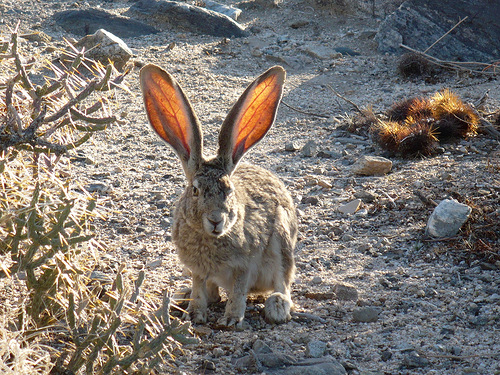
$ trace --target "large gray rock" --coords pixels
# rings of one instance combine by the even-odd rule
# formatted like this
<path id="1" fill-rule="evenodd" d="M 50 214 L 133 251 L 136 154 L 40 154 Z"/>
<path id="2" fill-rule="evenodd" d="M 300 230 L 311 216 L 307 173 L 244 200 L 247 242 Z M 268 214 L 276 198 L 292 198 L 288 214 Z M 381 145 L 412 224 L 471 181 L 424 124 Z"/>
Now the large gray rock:
<path id="1" fill-rule="evenodd" d="M 196 6 L 181 2 L 165 0 L 138 0 L 126 13 L 142 18 L 145 22 L 152 23 L 159 28 L 181 28 L 196 33 L 211 35 L 221 37 L 244 37 L 250 34 L 238 23 L 231 18 L 223 14 L 210 10 Z"/>
<path id="2" fill-rule="evenodd" d="M 426 229 L 426 235 L 438 238 L 442 238 L 455 236 L 458 232 L 460 228 L 468 218 L 472 210 L 469 206 L 458 202 L 452 199 L 445 199 L 435 208 L 428 221 Z"/>
<path id="3" fill-rule="evenodd" d="M 69 10 L 56 13 L 53 17 L 56 23 L 66 31 L 79 36 L 83 36 L 94 33 L 98 30 L 104 28 L 110 32 L 122 38 L 135 37 L 156 33 L 159 31 L 153 27 L 141 22 L 124 17 L 117 16 L 102 10 L 96 9 L 88 9 L 84 10 Z"/>
<path id="4" fill-rule="evenodd" d="M 500 1 L 482 0 L 407 0 L 398 9 L 387 17 L 381 24 L 375 39 L 378 43 L 380 52 L 397 53 L 409 52 L 398 45 L 402 43 L 417 50 L 424 51 L 448 31 L 460 20 L 467 16 L 467 20 L 462 23 L 454 30 L 435 45 L 428 53 L 440 59 L 460 61 L 483 61 L 487 62 L 500 59 Z"/>
<path id="5" fill-rule="evenodd" d="M 111 33 L 103 29 L 99 29 L 94 34 L 85 36 L 76 43 L 75 47 L 85 47 L 86 52 L 85 56 L 101 62 L 105 65 L 108 61 L 112 61 L 117 69 L 121 70 L 127 62 L 133 55 L 132 51 L 129 48 L 124 41 Z"/>

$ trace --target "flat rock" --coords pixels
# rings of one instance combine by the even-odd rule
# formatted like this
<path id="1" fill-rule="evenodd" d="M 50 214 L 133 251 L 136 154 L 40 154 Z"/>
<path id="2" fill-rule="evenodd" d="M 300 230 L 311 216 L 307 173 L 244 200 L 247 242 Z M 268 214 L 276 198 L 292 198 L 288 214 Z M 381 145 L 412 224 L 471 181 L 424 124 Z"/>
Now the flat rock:
<path id="1" fill-rule="evenodd" d="M 157 29 L 142 22 L 125 17 L 115 15 L 102 10 L 93 8 L 84 10 L 68 10 L 56 13 L 53 17 L 57 24 L 66 31 L 79 36 L 83 36 L 94 33 L 98 30 L 104 28 L 111 33 L 123 38 L 135 37 L 157 33 Z"/>
<path id="2" fill-rule="evenodd" d="M 357 301 L 358 299 L 358 292 L 356 288 L 354 286 L 346 284 L 340 283 L 338 283 L 333 286 L 333 290 L 336 296 L 337 301 L 338 300 L 345 301 Z"/>
<path id="3" fill-rule="evenodd" d="M 460 20 L 468 16 L 468 19 L 441 40 L 431 49 L 427 53 L 440 59 L 460 61 L 482 61 L 487 62 L 500 59 L 500 26 L 499 22 L 500 2 L 487 0 L 442 0 L 437 2 L 433 0 L 407 0 L 397 10 L 388 16 L 381 24 L 375 38 L 378 43 L 378 50 L 383 53 L 402 53 L 408 51 L 400 47 L 401 43 L 423 52 L 448 31 Z"/>
<path id="4" fill-rule="evenodd" d="M 306 354 L 308 357 L 317 358 L 324 356 L 326 349 L 326 343 L 322 341 L 318 340 L 311 340 L 307 345 L 306 350 Z"/>
<path id="5" fill-rule="evenodd" d="M 338 211 L 344 214 L 349 215 L 354 214 L 359 208 L 361 204 L 361 200 L 360 199 L 356 199 L 354 200 L 349 202 L 338 207 Z"/>
<path id="6" fill-rule="evenodd" d="M 370 307 L 366 306 L 364 307 L 356 308 L 353 312 L 353 321 L 356 322 L 363 323 L 376 322 L 381 311 L 381 309 L 377 307 Z"/>
<path id="7" fill-rule="evenodd" d="M 105 65 L 108 61 L 112 61 L 117 69 L 121 70 L 133 55 L 133 53 L 123 40 L 104 29 L 99 29 L 94 34 L 85 36 L 76 43 L 75 47 L 85 47 L 85 56 L 95 60 L 100 61 Z"/>
<path id="8" fill-rule="evenodd" d="M 469 216 L 472 210 L 469 206 L 460 203 L 453 199 L 445 199 L 435 208 L 428 221 L 426 229 L 426 235 L 437 238 L 451 237 L 456 235 Z"/>
<path id="9" fill-rule="evenodd" d="M 125 13 L 132 14 L 143 19 L 147 22 L 152 23 L 156 26 L 162 28 L 179 28 L 196 33 L 222 37 L 244 37 L 250 35 L 241 25 L 231 18 L 226 15 L 204 8 L 181 2 L 165 0 L 139 0 Z"/>
<path id="10" fill-rule="evenodd" d="M 346 369 L 342 365 L 342 364 L 336 361 L 330 356 L 326 356 L 318 359 L 314 358 L 307 359 L 296 364 L 270 373 L 272 374 L 283 375 L 346 375 L 347 373 Z"/>
<path id="11" fill-rule="evenodd" d="M 377 156 L 372 156 L 364 155 L 353 164 L 352 168 L 352 172 L 356 174 L 363 175 L 383 175 L 389 172 L 392 168 L 392 161 L 383 157 Z"/>

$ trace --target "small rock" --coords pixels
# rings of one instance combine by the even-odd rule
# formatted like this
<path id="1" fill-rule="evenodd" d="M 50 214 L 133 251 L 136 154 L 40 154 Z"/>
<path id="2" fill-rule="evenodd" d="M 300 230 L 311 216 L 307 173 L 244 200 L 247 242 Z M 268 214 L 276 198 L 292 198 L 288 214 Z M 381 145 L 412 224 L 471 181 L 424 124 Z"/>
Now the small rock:
<path id="1" fill-rule="evenodd" d="M 308 196 L 310 197 L 304 197 L 301 202 L 304 204 L 316 205 L 319 204 L 319 199 L 317 197 L 313 196 Z"/>
<path id="2" fill-rule="evenodd" d="M 157 259 L 157 260 L 147 263 L 146 266 L 147 268 L 154 269 L 162 265 L 162 259 Z"/>
<path id="3" fill-rule="evenodd" d="M 328 189 L 330 189 L 334 186 L 331 183 L 325 180 L 320 179 L 317 184 L 323 188 Z"/>
<path id="4" fill-rule="evenodd" d="M 428 366 L 430 363 L 428 359 L 417 354 L 412 352 L 413 353 L 409 353 L 404 357 L 402 362 L 402 366 L 409 369 L 414 368 L 419 368 Z"/>
<path id="5" fill-rule="evenodd" d="M 361 204 L 361 200 L 360 199 L 356 199 L 352 201 L 342 205 L 338 207 L 338 211 L 344 214 L 349 215 L 353 214 L 359 209 Z"/>
<path id="6" fill-rule="evenodd" d="M 75 47 L 82 48 L 80 47 L 85 47 L 86 53 L 86 57 L 88 57 L 106 64 L 110 61 L 112 61 L 118 70 L 122 70 L 128 61 L 133 55 L 132 51 L 130 49 L 125 43 L 125 42 L 113 34 L 103 29 L 99 29 L 94 34 L 85 36 L 76 43 Z"/>
<path id="7" fill-rule="evenodd" d="M 253 350 L 258 354 L 271 353 L 272 351 L 270 347 L 261 340 L 259 339 L 255 341 L 252 347 Z"/>
<path id="8" fill-rule="evenodd" d="M 297 142 L 295 141 L 290 141 L 285 143 L 285 151 L 293 152 L 298 150 L 299 148 L 299 146 Z"/>
<path id="9" fill-rule="evenodd" d="M 453 199 L 445 199 L 435 208 L 428 221 L 426 229 L 426 235 L 437 238 L 451 237 L 456 235 L 461 227 L 468 218 L 472 210 L 469 206 L 460 203 Z"/>
<path id="10" fill-rule="evenodd" d="M 272 353 L 266 353 L 258 354 L 257 357 L 261 364 L 269 368 L 277 368 L 294 364 L 297 361 L 290 357 L 280 353 L 276 353 L 270 352 Z"/>
<path id="11" fill-rule="evenodd" d="M 225 351 L 221 348 L 217 347 L 213 349 L 213 355 L 216 359 L 217 358 L 221 357 L 225 355 Z"/>
<path id="12" fill-rule="evenodd" d="M 199 365 L 199 370 L 204 374 L 207 372 L 215 372 L 216 368 L 215 363 L 212 361 L 205 359 L 203 361 L 202 359 L 200 366 Z"/>
<path id="13" fill-rule="evenodd" d="M 383 175 L 389 172 L 392 168 L 392 161 L 388 159 L 382 157 L 376 156 L 366 156 L 366 155 L 357 160 L 353 165 L 351 170 L 356 174 L 363 175 Z"/>
<path id="14" fill-rule="evenodd" d="M 326 343 L 322 341 L 318 340 L 311 340 L 307 345 L 306 350 L 306 354 L 308 357 L 317 358 L 324 356 L 326 349 Z"/>
<path id="15" fill-rule="evenodd" d="M 106 185 L 102 183 L 91 183 L 87 185 L 86 184 L 85 188 L 88 192 L 92 193 L 94 192 L 103 193 L 109 191 L 109 187 Z"/>
<path id="16" fill-rule="evenodd" d="M 316 156 L 318 149 L 317 145 L 315 142 L 315 141 L 310 140 L 304 145 L 301 151 L 302 155 L 305 157 L 311 157 Z"/>
<path id="17" fill-rule="evenodd" d="M 382 361 L 386 362 L 387 361 L 391 359 L 392 357 L 392 352 L 389 350 L 385 350 L 381 353 L 381 357 Z"/>
<path id="18" fill-rule="evenodd" d="M 316 276 L 311 280 L 312 284 L 316 285 L 321 284 L 323 280 L 322 279 L 320 276 Z"/>
<path id="19" fill-rule="evenodd" d="M 364 202 L 369 203 L 374 202 L 377 198 L 378 196 L 375 194 L 368 191 L 363 190 L 355 193 L 354 194 L 355 197 L 360 199 Z"/>
<path id="20" fill-rule="evenodd" d="M 330 356 L 327 356 L 316 359 L 317 358 L 310 358 L 300 362 L 297 365 L 288 367 L 274 372 L 274 374 L 279 375 L 347 375 L 347 371 L 342 364 L 336 361 Z"/>
<path id="21" fill-rule="evenodd" d="M 366 306 L 364 307 L 356 308 L 353 312 L 353 321 L 356 322 L 367 323 L 372 322 L 376 322 L 381 311 L 381 309 L 377 307 L 370 307 Z"/>
<path id="22" fill-rule="evenodd" d="M 225 15 L 231 18 L 236 21 L 242 12 L 242 10 L 238 8 L 236 8 L 230 5 L 229 6 L 210 0 L 204 0 L 203 2 L 205 6 L 205 8 Z"/>
<path id="23" fill-rule="evenodd" d="M 357 301 L 358 299 L 358 293 L 357 289 L 353 286 L 347 284 L 339 283 L 338 283 L 334 285 L 333 290 L 335 292 L 337 301 L 338 300 L 345 301 Z"/>

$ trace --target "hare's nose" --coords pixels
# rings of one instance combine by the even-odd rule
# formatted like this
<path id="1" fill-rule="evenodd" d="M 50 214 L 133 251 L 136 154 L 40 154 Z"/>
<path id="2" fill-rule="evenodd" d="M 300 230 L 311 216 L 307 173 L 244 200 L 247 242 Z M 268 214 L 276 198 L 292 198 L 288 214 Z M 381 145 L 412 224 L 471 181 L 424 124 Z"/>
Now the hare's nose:
<path id="1" fill-rule="evenodd" d="M 215 220 L 211 218 L 208 218 L 209 223 L 211 224 L 215 227 L 217 227 L 222 221 L 222 219 L 218 220 Z"/>

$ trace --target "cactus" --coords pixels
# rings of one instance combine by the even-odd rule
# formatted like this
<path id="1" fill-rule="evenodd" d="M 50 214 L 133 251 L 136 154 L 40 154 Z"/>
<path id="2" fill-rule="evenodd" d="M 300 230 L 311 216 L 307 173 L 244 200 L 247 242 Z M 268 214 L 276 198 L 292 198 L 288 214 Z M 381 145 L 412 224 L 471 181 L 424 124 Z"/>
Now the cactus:
<path id="1" fill-rule="evenodd" d="M 121 121 L 111 111 L 115 88 L 127 89 L 123 81 L 128 71 L 118 72 L 111 64 L 104 66 L 86 58 L 84 50 L 78 51 L 68 42 L 68 51 L 62 51 L 59 59 L 40 64 L 45 59 L 39 56 L 26 64 L 21 56 L 17 28 L 11 34 L 9 40 L 0 44 L 0 280 L 15 276 L 24 280 L 26 291 L 25 304 L 12 326 L 16 327 L 23 342 L 34 341 L 43 336 L 45 341 L 55 340 L 58 334 L 64 335 L 67 345 L 55 352 L 57 359 L 51 373 L 110 373 L 116 371 L 148 371 L 170 357 L 174 347 L 194 342 L 189 325 L 169 316 L 170 302 L 167 294 L 159 304 L 141 297 L 141 286 L 145 276 L 143 270 L 133 282 L 122 267 L 118 271 L 110 289 L 94 278 L 92 271 L 83 260 L 88 249 L 101 246 L 94 240 L 94 219 L 103 215 L 98 201 L 87 192 L 72 190 L 72 181 L 61 173 L 62 155 L 88 141 L 94 133 L 105 130 L 109 125 Z M 40 72 L 45 76 L 40 83 Z M 0 338 L 0 353 L 3 347 Z"/>

